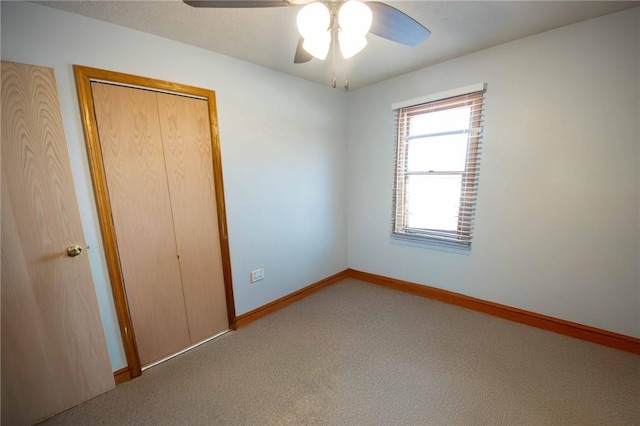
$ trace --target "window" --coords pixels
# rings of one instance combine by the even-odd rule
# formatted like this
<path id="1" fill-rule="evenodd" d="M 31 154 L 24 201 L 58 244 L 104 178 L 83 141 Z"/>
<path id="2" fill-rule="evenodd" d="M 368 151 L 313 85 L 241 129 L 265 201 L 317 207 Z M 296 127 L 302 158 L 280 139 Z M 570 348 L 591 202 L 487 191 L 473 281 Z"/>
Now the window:
<path id="1" fill-rule="evenodd" d="M 478 84 L 453 91 L 392 105 L 396 115 L 396 149 L 392 237 L 415 241 L 457 246 L 467 248 L 471 245 L 476 200 L 483 119 L 484 84 Z"/>

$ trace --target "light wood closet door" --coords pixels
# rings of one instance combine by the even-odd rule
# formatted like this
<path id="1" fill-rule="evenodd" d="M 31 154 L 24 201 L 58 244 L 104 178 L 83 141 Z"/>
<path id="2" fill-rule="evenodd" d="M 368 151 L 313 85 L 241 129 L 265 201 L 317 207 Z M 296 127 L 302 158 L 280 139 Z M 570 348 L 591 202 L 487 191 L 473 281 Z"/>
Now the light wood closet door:
<path id="1" fill-rule="evenodd" d="M 123 278 L 139 354 L 142 365 L 146 365 L 189 346 L 190 340 L 173 226 L 171 206 L 158 113 L 156 94 L 149 91 L 93 82 L 92 91 L 106 178 Z"/>
<path id="2" fill-rule="evenodd" d="M 9 425 L 27 425 L 52 415 L 115 387 L 87 255 L 83 253 L 73 258 L 67 256 L 66 248 L 74 243 L 85 247 L 64 132 L 53 69 L 12 63 L 2 61 L 2 162 L 1 220 L 2 246 L 1 307 L 2 423 Z"/>
<path id="3" fill-rule="evenodd" d="M 216 206 L 209 114 L 207 101 L 181 96 L 157 93 L 158 106 L 173 213 L 186 308 L 192 345 L 228 329 L 227 311 Z"/>

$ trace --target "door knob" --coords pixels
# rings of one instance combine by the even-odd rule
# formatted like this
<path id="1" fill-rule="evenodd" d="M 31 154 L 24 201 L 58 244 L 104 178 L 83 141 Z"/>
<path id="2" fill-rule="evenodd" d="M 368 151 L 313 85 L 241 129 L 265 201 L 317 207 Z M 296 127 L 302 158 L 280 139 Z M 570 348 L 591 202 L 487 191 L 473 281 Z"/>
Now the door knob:
<path id="1" fill-rule="evenodd" d="M 81 254 L 82 250 L 82 248 L 78 245 L 72 245 L 67 248 L 67 255 L 70 257 L 75 257 Z"/>

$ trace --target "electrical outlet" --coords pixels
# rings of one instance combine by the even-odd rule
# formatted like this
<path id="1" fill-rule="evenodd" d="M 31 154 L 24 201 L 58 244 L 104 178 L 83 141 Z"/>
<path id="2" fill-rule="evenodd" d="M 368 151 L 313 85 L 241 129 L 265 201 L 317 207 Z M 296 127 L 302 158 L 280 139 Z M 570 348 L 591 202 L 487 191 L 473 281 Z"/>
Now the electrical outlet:
<path id="1" fill-rule="evenodd" d="M 253 283 L 264 279 L 264 269 L 261 268 L 250 272 L 250 282 Z"/>

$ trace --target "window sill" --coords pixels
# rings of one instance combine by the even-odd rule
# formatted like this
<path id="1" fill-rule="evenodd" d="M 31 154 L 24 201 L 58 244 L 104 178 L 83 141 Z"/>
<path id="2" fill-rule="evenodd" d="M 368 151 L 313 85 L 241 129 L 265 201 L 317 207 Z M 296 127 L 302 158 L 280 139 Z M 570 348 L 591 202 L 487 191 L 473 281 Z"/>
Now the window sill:
<path id="1" fill-rule="evenodd" d="M 441 240 L 436 238 L 432 238 L 420 235 L 396 233 L 390 233 L 390 239 L 392 243 L 414 247 L 448 252 L 465 255 L 469 255 L 471 251 L 471 247 L 468 243 Z"/>

